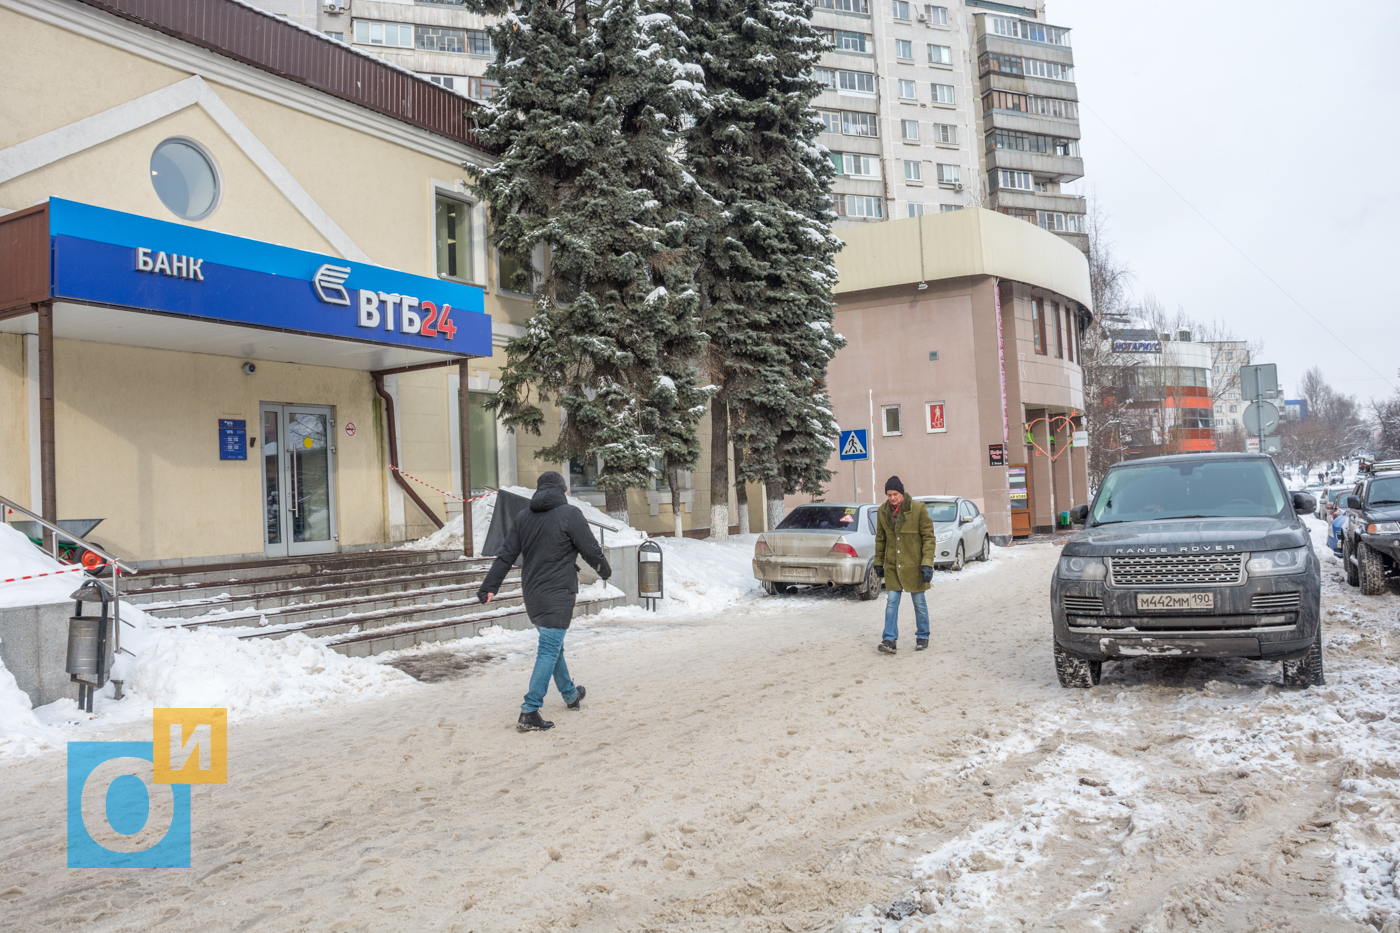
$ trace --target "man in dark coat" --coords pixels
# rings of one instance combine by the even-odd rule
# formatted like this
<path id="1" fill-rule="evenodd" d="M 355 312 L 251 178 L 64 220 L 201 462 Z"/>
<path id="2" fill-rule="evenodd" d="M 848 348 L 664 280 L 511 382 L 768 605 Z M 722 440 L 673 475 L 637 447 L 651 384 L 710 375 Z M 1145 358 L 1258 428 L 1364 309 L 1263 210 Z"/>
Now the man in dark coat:
<path id="1" fill-rule="evenodd" d="M 605 581 L 611 576 L 611 568 L 580 510 L 566 501 L 564 478 L 552 470 L 541 475 L 529 508 L 521 511 L 477 594 L 480 602 L 489 604 L 518 556 L 521 560 L 523 600 L 530 620 L 537 628 L 539 637 L 536 661 L 518 721 L 519 731 L 552 729 L 554 722 L 544 720 L 539 712 L 552 677 L 569 710 L 578 710 L 586 692 L 583 686 L 574 686 L 564 658 L 564 638 L 571 621 L 578 587 L 576 559 L 580 553 Z"/>
<path id="2" fill-rule="evenodd" d="M 885 626 L 879 651 L 891 654 L 896 653 L 898 636 L 898 610 L 902 591 L 909 591 L 914 608 L 916 624 L 916 650 L 924 650 L 928 646 L 930 630 L 925 592 L 930 588 L 936 545 L 936 535 L 931 518 L 924 504 L 907 496 L 899 478 L 892 475 L 885 485 L 887 500 L 878 509 L 874 569 L 885 580 L 887 591 Z"/>

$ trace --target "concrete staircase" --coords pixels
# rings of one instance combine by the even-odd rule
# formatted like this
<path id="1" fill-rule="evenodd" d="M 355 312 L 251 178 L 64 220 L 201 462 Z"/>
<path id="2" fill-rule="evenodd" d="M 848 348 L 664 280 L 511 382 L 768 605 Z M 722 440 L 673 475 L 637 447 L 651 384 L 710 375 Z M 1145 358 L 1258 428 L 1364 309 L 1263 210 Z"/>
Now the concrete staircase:
<path id="1" fill-rule="evenodd" d="M 479 604 L 474 596 L 493 560 L 489 558 L 464 559 L 460 552 L 383 550 L 153 572 L 129 579 L 132 587 L 123 589 L 123 597 L 170 626 L 190 629 L 213 627 L 230 629 L 240 638 L 282 638 L 294 633 L 304 634 L 347 656 L 366 656 L 425 643 L 471 637 L 494 625 L 520 630 L 531 627 L 522 603 L 518 571 L 512 570 L 489 607 Z M 592 614 L 625 600 L 580 597 L 574 615 Z"/>

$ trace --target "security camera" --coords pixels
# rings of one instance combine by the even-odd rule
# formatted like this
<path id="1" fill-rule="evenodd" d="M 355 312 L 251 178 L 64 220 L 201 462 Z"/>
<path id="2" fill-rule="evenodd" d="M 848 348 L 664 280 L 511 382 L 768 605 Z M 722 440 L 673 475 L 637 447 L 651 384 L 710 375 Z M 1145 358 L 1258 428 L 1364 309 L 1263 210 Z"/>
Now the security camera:
<path id="1" fill-rule="evenodd" d="M 241 367 L 242 372 L 246 375 L 251 375 L 255 373 L 256 367 L 254 363 L 250 362 L 245 362 Z"/>

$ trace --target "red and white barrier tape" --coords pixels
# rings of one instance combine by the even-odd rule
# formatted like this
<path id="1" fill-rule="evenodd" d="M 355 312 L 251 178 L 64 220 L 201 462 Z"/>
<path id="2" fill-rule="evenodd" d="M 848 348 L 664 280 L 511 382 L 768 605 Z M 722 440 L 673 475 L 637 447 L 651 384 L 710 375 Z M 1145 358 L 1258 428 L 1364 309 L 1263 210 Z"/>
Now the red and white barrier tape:
<path id="1" fill-rule="evenodd" d="M 0 583 L 18 582 L 25 581 L 58 575 L 68 573 L 85 571 L 87 568 L 79 566 L 61 570 L 12 578 L 0 579 Z"/>
<path id="2" fill-rule="evenodd" d="M 457 494 L 440 489 L 413 476 L 403 471 L 396 466 L 390 465 L 390 468 L 402 476 L 419 484 L 458 501 L 465 502 L 473 502 L 482 500 L 496 493 L 489 493 L 469 499 L 464 499 Z"/>

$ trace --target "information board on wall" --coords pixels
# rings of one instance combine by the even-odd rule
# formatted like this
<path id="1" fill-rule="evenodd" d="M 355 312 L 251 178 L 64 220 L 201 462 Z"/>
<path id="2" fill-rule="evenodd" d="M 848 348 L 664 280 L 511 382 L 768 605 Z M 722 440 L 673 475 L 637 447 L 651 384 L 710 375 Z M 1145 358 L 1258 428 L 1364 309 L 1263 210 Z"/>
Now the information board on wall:
<path id="1" fill-rule="evenodd" d="M 219 419 L 219 447 L 221 460 L 247 460 L 247 451 L 246 421 L 239 419 Z"/>
<path id="2" fill-rule="evenodd" d="M 989 447 L 989 466 L 994 467 L 1002 467 L 1007 465 L 1006 448 L 1004 444 L 991 444 Z"/>

